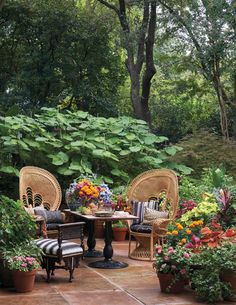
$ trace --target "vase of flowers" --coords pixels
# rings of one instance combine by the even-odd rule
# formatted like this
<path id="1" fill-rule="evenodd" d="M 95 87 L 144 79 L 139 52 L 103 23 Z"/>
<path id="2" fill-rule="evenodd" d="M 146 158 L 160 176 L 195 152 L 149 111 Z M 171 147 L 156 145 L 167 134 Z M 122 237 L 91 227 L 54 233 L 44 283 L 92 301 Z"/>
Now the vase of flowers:
<path id="1" fill-rule="evenodd" d="M 113 204 L 111 198 L 112 193 L 109 188 L 107 184 L 103 183 L 99 184 L 99 185 L 92 182 L 88 178 L 84 178 L 77 181 L 78 182 L 74 181 L 66 191 L 66 201 L 68 205 L 71 210 L 79 210 L 83 214 L 93 214 L 99 207 L 105 210 L 113 208 Z"/>
<path id="2" fill-rule="evenodd" d="M 89 179 L 84 178 L 84 179 L 79 180 L 74 182 L 70 184 L 70 186 L 66 191 L 66 201 L 70 209 L 75 211 L 76 210 L 83 208 L 89 208 L 90 206 L 94 208 L 97 206 L 100 193 L 100 188 L 92 183 Z"/>
<path id="3" fill-rule="evenodd" d="M 183 247 L 179 246 L 175 248 L 171 247 L 167 245 L 158 245 L 156 248 L 156 259 L 153 266 L 156 270 L 159 279 L 161 292 L 165 292 L 176 293 L 184 291 L 184 286 L 187 281 L 189 268 L 188 260 L 189 260 L 191 256 L 191 252 Z"/>
<path id="4" fill-rule="evenodd" d="M 21 293 L 28 292 L 32 291 L 34 286 L 36 272 L 40 265 L 36 258 L 29 256 L 15 256 L 13 257 L 8 259 L 8 266 L 11 271 L 12 269 L 13 280 L 16 291 Z"/>

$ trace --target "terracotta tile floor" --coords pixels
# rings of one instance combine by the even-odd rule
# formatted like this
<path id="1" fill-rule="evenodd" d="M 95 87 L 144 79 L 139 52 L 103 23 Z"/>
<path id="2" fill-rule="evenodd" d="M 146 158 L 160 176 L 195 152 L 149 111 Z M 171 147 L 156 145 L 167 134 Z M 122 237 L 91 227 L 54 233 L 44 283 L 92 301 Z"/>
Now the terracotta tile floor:
<path id="1" fill-rule="evenodd" d="M 177 295 L 161 293 L 157 277 L 155 272 L 152 267 L 152 263 L 127 259 L 128 242 L 113 242 L 114 254 L 114 259 L 126 262 L 130 265 L 126 268 L 117 270 L 97 269 L 88 268 L 87 263 L 95 259 L 87 258 L 82 262 L 80 267 L 75 270 L 75 280 L 71 283 L 68 282 L 68 272 L 61 270 L 57 270 L 55 275 L 49 284 L 45 282 L 45 271 L 38 272 L 34 290 L 30 293 L 21 294 L 16 292 L 12 289 L 6 289 L 0 288 L 0 305 L 58 305 L 136 305 L 140 304 L 153 305 L 155 304 L 162 305 L 172 304 L 177 305 L 192 305 L 203 304 L 196 301 L 193 291 L 188 289 L 183 293 Z M 98 240 L 96 248 L 101 251 L 103 247 L 103 240 Z M 222 302 L 217 305 L 230 304 L 234 304 L 227 302 Z"/>

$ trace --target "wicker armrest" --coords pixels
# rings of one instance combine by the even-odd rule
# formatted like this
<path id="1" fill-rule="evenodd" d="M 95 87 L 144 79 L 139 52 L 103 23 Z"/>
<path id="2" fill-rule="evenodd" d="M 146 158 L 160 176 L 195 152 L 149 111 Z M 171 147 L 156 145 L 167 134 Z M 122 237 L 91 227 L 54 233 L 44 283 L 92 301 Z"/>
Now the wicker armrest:
<path id="1" fill-rule="evenodd" d="M 171 221 L 171 219 L 163 219 L 159 218 L 154 221 L 152 225 L 153 229 L 152 228 L 153 232 L 154 233 L 160 235 L 165 235 L 167 231 L 167 227 L 168 225 Z"/>

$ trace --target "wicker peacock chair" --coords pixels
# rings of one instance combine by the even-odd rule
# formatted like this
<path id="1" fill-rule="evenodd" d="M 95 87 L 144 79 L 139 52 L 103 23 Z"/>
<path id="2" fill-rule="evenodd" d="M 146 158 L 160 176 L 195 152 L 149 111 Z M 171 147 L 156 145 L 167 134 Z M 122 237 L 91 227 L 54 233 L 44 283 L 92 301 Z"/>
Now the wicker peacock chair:
<path id="1" fill-rule="evenodd" d="M 43 204 L 44 208 L 48 210 L 54 211 L 58 209 L 61 203 L 62 194 L 60 186 L 56 179 L 51 173 L 44 169 L 32 166 L 25 166 L 20 171 L 20 199 L 24 206 L 27 207 L 31 206 L 34 207 L 39 206 Z"/>
<path id="2" fill-rule="evenodd" d="M 139 175 L 133 180 L 129 186 L 127 194 L 128 200 L 131 205 L 135 202 L 139 204 L 139 214 L 133 213 L 137 216 L 143 215 L 144 205 L 148 207 L 159 209 L 162 211 L 168 211 L 168 219 L 164 219 L 160 218 L 155 220 L 150 226 L 143 226 L 141 216 L 138 224 L 129 226 L 129 257 L 134 259 L 143 260 L 154 260 L 154 244 L 163 242 L 163 238 L 165 235 L 167 226 L 175 217 L 177 212 L 179 196 L 178 195 L 178 180 L 174 171 L 167 169 L 156 169 L 147 171 Z M 160 195 L 165 193 L 165 198 L 160 207 L 159 205 L 160 199 Z M 132 237 L 134 237 L 136 242 L 135 248 L 131 251 Z M 153 206 L 153 200 L 156 201 Z"/>

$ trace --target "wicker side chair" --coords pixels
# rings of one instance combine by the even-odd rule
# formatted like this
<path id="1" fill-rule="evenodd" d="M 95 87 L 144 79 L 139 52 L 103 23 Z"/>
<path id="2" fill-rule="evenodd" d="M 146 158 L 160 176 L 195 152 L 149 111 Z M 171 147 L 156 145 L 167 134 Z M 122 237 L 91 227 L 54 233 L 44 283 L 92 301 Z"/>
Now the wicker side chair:
<path id="1" fill-rule="evenodd" d="M 135 225 L 130 223 L 129 230 L 129 250 L 128 254 L 130 258 L 140 260 L 154 260 L 154 245 L 157 243 L 162 243 L 165 235 L 167 226 L 175 217 L 177 212 L 179 199 L 178 184 L 178 180 L 174 171 L 167 169 L 156 169 L 147 171 L 137 176 L 129 185 L 127 195 L 130 206 L 135 201 L 142 205 L 138 215 L 136 210 L 135 216 L 140 216 L 139 222 Z M 157 219 L 150 225 L 142 225 L 142 219 L 144 211 L 144 204 L 148 207 L 159 209 L 162 211 L 168 211 L 168 219 Z M 165 193 L 165 199 L 160 208 L 159 203 L 158 205 L 160 195 Z M 132 236 L 135 240 L 135 247 L 131 252 Z M 150 200 L 155 200 L 154 205 Z"/>
<path id="2" fill-rule="evenodd" d="M 42 268 L 46 269 L 47 275 L 47 282 L 49 282 L 51 278 L 51 275 L 54 275 L 54 269 L 61 269 L 68 270 L 70 275 L 69 278 L 69 282 L 72 282 L 74 269 L 79 266 L 79 262 L 82 257 L 83 260 L 84 250 L 84 246 L 83 241 L 84 237 L 83 230 L 85 223 L 83 222 L 78 222 L 76 223 L 71 223 L 58 225 L 57 230 L 57 239 L 49 239 L 51 238 L 44 239 L 40 239 L 36 240 L 37 246 L 42 250 L 43 254 Z M 77 241 L 75 242 L 70 240 L 72 239 Z M 78 238 L 81 241 L 78 244 Z"/>

